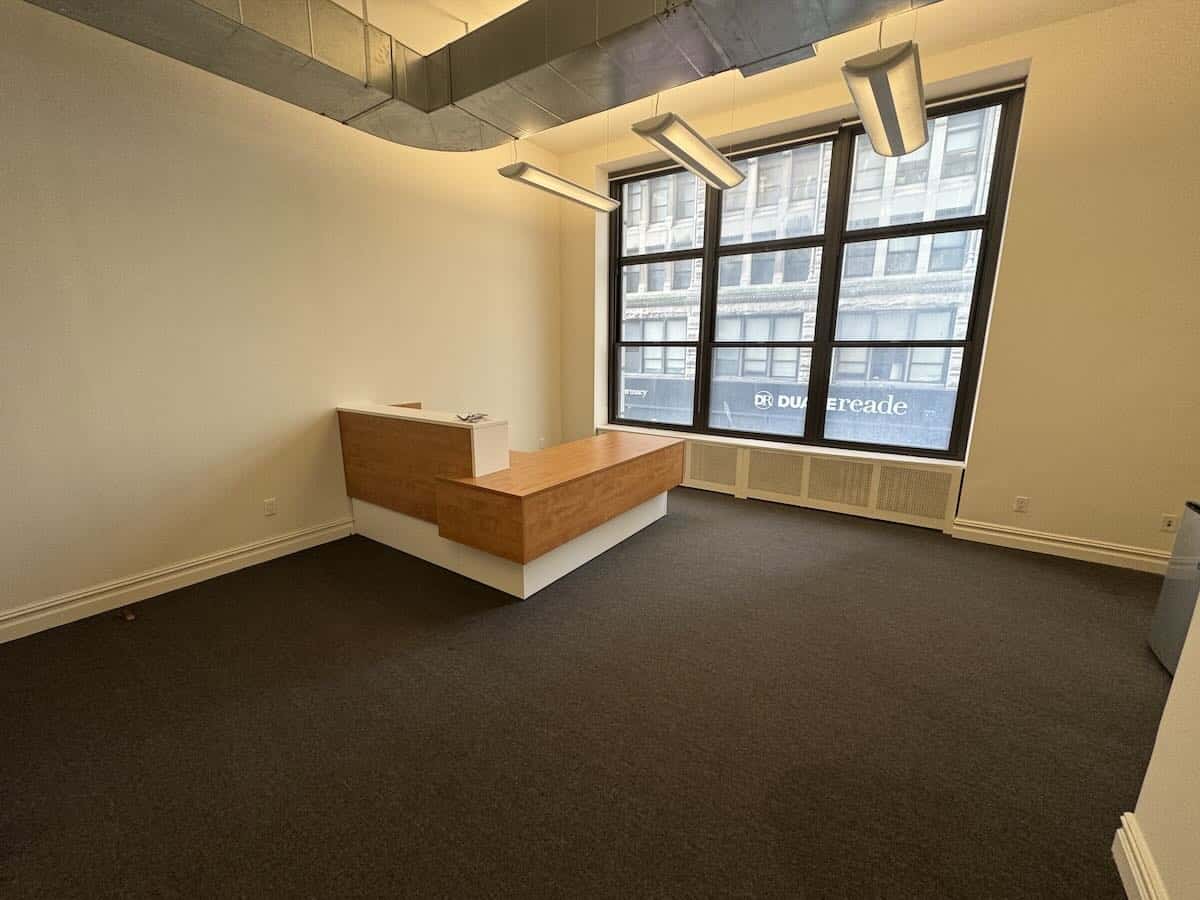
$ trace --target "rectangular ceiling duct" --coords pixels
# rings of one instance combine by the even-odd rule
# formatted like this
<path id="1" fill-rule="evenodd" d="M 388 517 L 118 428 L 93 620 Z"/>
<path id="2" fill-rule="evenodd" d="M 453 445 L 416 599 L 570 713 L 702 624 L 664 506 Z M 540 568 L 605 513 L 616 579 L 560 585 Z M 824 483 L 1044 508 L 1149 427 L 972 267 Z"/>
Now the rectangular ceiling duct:
<path id="1" fill-rule="evenodd" d="M 812 56 L 816 41 L 937 0 L 530 0 L 432 54 L 421 55 L 332 0 L 27 0 L 42 7 L 383 138 L 415 147 L 462 151 L 493 147 L 735 67 L 748 76 Z"/>

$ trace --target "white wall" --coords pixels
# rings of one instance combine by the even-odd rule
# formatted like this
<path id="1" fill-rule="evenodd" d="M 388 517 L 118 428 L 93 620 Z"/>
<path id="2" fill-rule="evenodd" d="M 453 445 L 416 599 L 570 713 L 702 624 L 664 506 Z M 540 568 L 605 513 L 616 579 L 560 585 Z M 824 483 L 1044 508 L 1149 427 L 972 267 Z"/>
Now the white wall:
<path id="1" fill-rule="evenodd" d="M 1147 854 L 1149 864 L 1155 871 L 1168 897 L 1177 900 L 1200 897 L 1200 616 L 1194 616 L 1160 724 L 1154 748 L 1134 814 L 1143 844 L 1138 848 Z"/>
<path id="2" fill-rule="evenodd" d="M 512 157 L 510 148 L 468 155 L 430 153 L 393 145 L 21 2 L 0 0 L 0 246 L 0 498 L 0 614 L 71 591 L 348 516 L 333 407 L 342 400 L 420 399 L 437 408 L 481 410 L 509 419 L 514 447 L 529 449 L 559 440 L 559 202 L 499 178 L 494 170 Z M 264 519 L 262 500 L 278 497 L 278 516 Z M 556 169 L 554 157 L 538 153 L 536 162 Z"/>
<path id="3" fill-rule="evenodd" d="M 1194 0 L 1143 0 L 958 47 L 956 37 L 970 32 L 980 7 L 969 0 L 948 0 L 921 10 L 919 22 L 926 81 L 945 90 L 1029 70 L 1020 145 L 959 516 L 989 528 L 1051 533 L 1064 539 L 1055 550 L 1068 553 L 1073 542 L 1106 561 L 1156 565 L 1174 537 L 1159 530 L 1162 512 L 1180 512 L 1186 499 L 1200 495 L 1200 382 L 1196 362 L 1200 357 L 1200 255 L 1196 244 L 1195 210 L 1200 207 L 1200 91 L 1196 86 L 1200 7 Z M 594 321 L 606 291 L 596 289 L 598 235 L 592 218 L 566 210 L 563 217 L 563 428 L 569 437 L 589 432 L 604 416 L 604 337 Z M 837 62 L 864 50 L 857 32 L 822 43 L 816 60 L 763 76 L 785 86 L 778 96 L 736 107 L 736 136 L 778 133 L 852 114 Z M 645 146 L 616 127 L 611 147 L 591 146 L 562 157 L 563 173 L 584 182 L 602 179 L 605 171 L 645 160 Z M 729 89 L 715 100 L 677 88 L 661 102 L 690 116 L 703 132 L 725 142 L 731 118 Z M 1033 498 L 1027 514 L 1011 511 L 1017 494 Z M 912 23 L 898 23 L 888 31 L 910 36 Z"/>

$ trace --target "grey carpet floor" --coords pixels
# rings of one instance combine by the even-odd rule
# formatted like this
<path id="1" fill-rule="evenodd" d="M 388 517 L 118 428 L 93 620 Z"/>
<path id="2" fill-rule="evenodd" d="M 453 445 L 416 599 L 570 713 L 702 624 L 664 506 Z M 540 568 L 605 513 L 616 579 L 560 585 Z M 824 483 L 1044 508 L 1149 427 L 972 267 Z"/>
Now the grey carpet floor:
<path id="1" fill-rule="evenodd" d="M 1144 645 L 1159 580 L 1149 575 L 962 542 L 929 531 L 679 489 L 668 517 L 523 604 L 360 537 L 347 539 L 147 601 L 132 624 L 104 614 L 0 647 L 0 897 L 203 896 L 1014 898 L 1120 898 L 1122 894 L 1108 850 L 1121 812 L 1133 808 L 1170 681 Z"/>

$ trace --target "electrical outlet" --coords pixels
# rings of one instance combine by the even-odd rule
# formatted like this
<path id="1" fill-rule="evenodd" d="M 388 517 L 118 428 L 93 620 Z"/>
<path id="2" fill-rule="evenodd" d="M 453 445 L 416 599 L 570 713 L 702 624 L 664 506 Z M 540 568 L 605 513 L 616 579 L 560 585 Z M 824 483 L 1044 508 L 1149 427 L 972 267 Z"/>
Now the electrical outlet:
<path id="1" fill-rule="evenodd" d="M 277 499 L 273 497 L 267 498 L 263 501 L 263 512 L 264 516 L 269 517 L 276 515 L 277 511 Z"/>
<path id="2" fill-rule="evenodd" d="M 545 437 L 539 437 L 538 443 L 539 449 L 545 449 Z"/>
<path id="3" fill-rule="evenodd" d="M 1172 533 L 1177 531 L 1179 523 L 1179 516 L 1175 514 L 1165 513 L 1161 516 L 1160 530 L 1163 532 Z"/>
<path id="4" fill-rule="evenodd" d="M 1027 513 L 1029 510 L 1030 498 L 1025 496 L 1018 496 L 1014 498 L 1013 507 L 1013 511 L 1019 513 Z"/>

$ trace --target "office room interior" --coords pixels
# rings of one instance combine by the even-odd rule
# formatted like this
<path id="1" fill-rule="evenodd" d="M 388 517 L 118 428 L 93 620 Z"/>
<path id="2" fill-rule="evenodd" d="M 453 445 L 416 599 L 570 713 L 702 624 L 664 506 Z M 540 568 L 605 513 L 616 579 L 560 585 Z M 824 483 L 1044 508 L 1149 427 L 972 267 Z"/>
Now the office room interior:
<path id="1" fill-rule="evenodd" d="M 0 897 L 215 896 L 1002 898 L 1200 899 L 1200 478 L 1200 250 L 1200 4 L 1190 0 L 405 0 L 0 0 L 0 498 Z"/>

